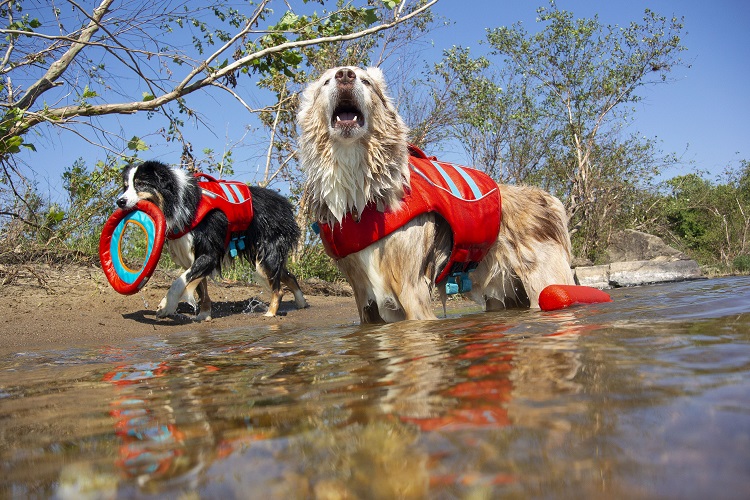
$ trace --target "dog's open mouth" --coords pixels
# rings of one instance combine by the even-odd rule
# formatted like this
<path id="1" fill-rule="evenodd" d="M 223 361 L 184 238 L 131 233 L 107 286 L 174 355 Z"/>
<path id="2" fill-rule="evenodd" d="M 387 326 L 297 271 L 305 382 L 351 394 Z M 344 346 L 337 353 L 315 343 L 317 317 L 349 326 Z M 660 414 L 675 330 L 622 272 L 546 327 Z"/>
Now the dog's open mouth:
<path id="1" fill-rule="evenodd" d="M 335 109 L 331 118 L 331 126 L 336 129 L 341 129 L 344 131 L 350 131 L 356 128 L 363 127 L 365 124 L 364 114 L 351 102 L 341 102 Z"/>

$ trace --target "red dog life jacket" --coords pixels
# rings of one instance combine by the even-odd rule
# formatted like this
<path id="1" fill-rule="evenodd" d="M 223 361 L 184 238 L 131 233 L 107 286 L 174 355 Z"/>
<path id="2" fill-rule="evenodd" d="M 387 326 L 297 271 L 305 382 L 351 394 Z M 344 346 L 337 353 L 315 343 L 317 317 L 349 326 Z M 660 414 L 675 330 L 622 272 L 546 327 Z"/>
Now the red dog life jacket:
<path id="1" fill-rule="evenodd" d="M 213 210 L 219 210 L 224 213 L 229 222 L 225 239 L 225 248 L 229 243 L 232 233 L 244 231 L 248 228 L 253 218 L 252 198 L 249 187 L 244 183 L 237 181 L 230 181 L 218 180 L 207 174 L 199 173 L 194 176 L 199 179 L 203 177 L 207 181 L 198 181 L 198 186 L 203 192 L 197 208 L 195 216 L 191 224 L 179 232 L 168 236 L 169 239 L 178 239 L 193 230 L 202 220 L 206 214 Z"/>
<path id="2" fill-rule="evenodd" d="M 451 274 L 470 270 L 483 259 L 497 239 L 501 218 L 501 198 L 497 184 L 487 175 L 475 169 L 436 161 L 435 157 L 428 158 L 419 148 L 409 145 L 411 190 L 406 193 L 399 208 L 380 212 L 373 203 L 367 205 L 356 222 L 350 213 L 346 215 L 341 223 L 328 224 L 319 222 L 320 235 L 327 254 L 336 260 L 360 251 L 382 238 L 394 232 L 419 215 L 430 212 L 435 212 L 445 219 L 452 229 L 453 244 L 449 260 L 436 279 L 438 283 Z"/>

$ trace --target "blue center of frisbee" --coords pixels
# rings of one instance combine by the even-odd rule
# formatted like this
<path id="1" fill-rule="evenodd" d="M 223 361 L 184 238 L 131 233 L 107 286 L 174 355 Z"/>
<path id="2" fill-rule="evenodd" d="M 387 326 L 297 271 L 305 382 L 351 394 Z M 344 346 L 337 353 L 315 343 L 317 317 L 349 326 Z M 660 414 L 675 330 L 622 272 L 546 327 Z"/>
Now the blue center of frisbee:
<path id="1" fill-rule="evenodd" d="M 122 281 L 128 284 L 134 283 L 139 277 L 146 263 L 148 262 L 151 255 L 155 239 L 155 224 L 149 215 L 140 210 L 135 210 L 123 218 L 116 227 L 110 242 L 110 252 L 113 257 L 112 261 L 115 271 Z M 121 251 L 121 241 L 125 228 L 128 223 L 135 223 L 147 234 L 147 248 L 145 258 L 139 269 L 135 271 L 130 269 L 123 261 L 123 257 Z"/>

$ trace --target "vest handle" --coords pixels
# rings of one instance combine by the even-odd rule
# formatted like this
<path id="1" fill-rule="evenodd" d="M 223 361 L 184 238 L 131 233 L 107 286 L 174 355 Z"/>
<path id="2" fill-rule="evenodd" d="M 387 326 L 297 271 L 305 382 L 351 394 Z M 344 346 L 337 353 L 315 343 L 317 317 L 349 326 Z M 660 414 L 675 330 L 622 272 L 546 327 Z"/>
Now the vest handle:
<path id="1" fill-rule="evenodd" d="M 408 144 L 408 149 L 410 156 L 423 159 L 432 160 L 436 159 L 436 157 L 428 157 L 420 148 L 415 145 L 411 144 Z"/>
<path id="2" fill-rule="evenodd" d="M 196 179 L 200 179 L 202 177 L 210 181 L 211 182 L 219 182 L 219 180 L 208 174 L 200 172 L 199 172 L 194 174 L 194 175 Z"/>

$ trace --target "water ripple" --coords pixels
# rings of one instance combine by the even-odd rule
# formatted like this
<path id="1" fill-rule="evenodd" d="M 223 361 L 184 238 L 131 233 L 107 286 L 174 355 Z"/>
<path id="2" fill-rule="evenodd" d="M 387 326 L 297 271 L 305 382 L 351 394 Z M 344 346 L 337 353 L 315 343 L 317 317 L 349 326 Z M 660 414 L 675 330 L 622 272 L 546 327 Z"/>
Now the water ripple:
<path id="1" fill-rule="evenodd" d="M 712 497 L 718 490 L 729 499 L 750 489 L 750 278 L 725 278 L 610 291 L 615 302 L 550 312 L 522 311 L 459 314 L 440 321 L 309 329 L 259 328 L 175 335 L 165 339 L 141 338 L 137 345 L 20 353 L 0 359 L 0 496 L 105 496 L 109 497 L 178 496 L 301 498 L 320 496 L 441 497 Z"/>

